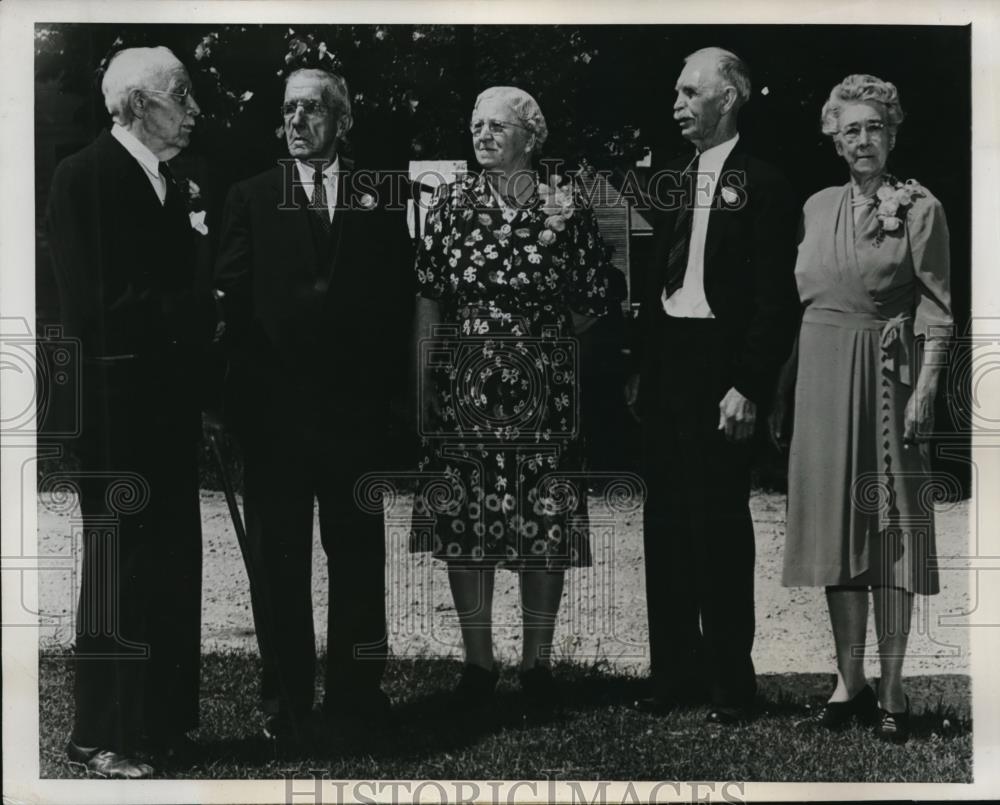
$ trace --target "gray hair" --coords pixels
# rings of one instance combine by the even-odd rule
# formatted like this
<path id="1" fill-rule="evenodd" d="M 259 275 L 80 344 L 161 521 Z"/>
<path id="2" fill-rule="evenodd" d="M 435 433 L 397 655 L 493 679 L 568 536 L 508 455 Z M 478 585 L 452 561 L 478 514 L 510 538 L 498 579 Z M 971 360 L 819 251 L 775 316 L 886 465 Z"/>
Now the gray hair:
<path id="1" fill-rule="evenodd" d="M 134 119 L 128 98 L 135 89 L 160 89 L 161 78 L 165 73 L 185 67 L 171 50 L 163 46 L 130 48 L 121 50 L 112 57 L 105 71 L 101 86 L 106 108 L 116 122 L 126 127 Z"/>
<path id="2" fill-rule="evenodd" d="M 718 71 L 724 83 L 730 85 L 737 91 L 737 101 L 735 106 L 737 110 L 750 100 L 752 88 L 749 68 L 743 60 L 731 51 L 717 47 L 706 47 L 693 52 L 683 59 L 685 64 L 692 58 L 696 56 L 709 55 L 715 57 Z"/>
<path id="3" fill-rule="evenodd" d="M 481 103 L 494 100 L 504 103 L 509 106 L 517 120 L 530 132 L 535 135 L 535 144 L 534 151 L 538 151 L 547 139 L 548 131 L 545 119 L 538 104 L 530 94 L 516 87 L 506 86 L 494 86 L 485 90 L 478 95 L 473 108 L 473 115 Z"/>
<path id="4" fill-rule="evenodd" d="M 893 135 L 904 118 L 904 113 L 900 104 L 898 91 L 894 84 L 867 74 L 853 74 L 848 76 L 832 90 L 821 111 L 821 132 L 831 136 L 839 132 L 839 119 L 843 106 L 848 103 L 863 102 L 876 102 L 884 105 L 886 125 Z"/>
<path id="5" fill-rule="evenodd" d="M 294 70 L 285 77 L 285 85 L 286 89 L 291 77 L 305 73 L 320 77 L 325 83 L 322 92 L 323 101 L 333 109 L 339 117 L 345 120 L 344 134 L 351 129 L 353 122 L 349 89 L 346 80 L 340 75 L 321 68 L 307 67 Z"/>

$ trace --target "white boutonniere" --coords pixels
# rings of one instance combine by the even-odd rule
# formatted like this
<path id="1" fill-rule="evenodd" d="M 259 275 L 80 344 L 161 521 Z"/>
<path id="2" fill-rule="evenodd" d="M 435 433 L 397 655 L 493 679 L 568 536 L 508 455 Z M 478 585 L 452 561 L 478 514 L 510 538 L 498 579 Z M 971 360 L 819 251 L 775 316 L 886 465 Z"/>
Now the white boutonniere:
<path id="1" fill-rule="evenodd" d="M 366 210 L 370 210 L 374 209 L 376 205 L 376 201 L 373 195 L 365 192 L 359 199 L 359 204 L 362 209 Z"/>
<path id="2" fill-rule="evenodd" d="M 720 193 L 721 197 L 724 203 L 728 205 L 735 205 L 739 200 L 739 196 L 736 191 L 729 187 L 722 187 Z"/>
<path id="3" fill-rule="evenodd" d="M 184 196 L 185 205 L 188 210 L 191 228 L 203 236 L 208 234 L 208 228 L 205 222 L 206 213 L 203 203 L 199 185 L 189 178 L 177 180 L 176 186 L 180 189 Z"/>
<path id="4" fill-rule="evenodd" d="M 205 223 L 206 210 L 202 210 L 198 211 L 189 211 L 189 218 L 191 226 L 195 231 L 202 235 L 208 235 L 208 229 Z"/>
<path id="5" fill-rule="evenodd" d="M 912 179 L 902 182 L 894 177 L 887 175 L 883 184 L 879 188 L 876 193 L 877 204 L 876 215 L 880 223 L 880 227 L 875 240 L 875 245 L 879 245 L 884 240 L 886 233 L 898 231 L 901 227 L 906 213 L 914 199 L 925 195 L 923 189 L 916 180 Z"/>

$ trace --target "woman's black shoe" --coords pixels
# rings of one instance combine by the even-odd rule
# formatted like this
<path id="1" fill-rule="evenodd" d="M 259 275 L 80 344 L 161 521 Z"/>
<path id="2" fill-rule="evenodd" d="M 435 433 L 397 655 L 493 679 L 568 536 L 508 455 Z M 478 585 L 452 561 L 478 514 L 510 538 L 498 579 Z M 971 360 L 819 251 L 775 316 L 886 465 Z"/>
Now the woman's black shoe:
<path id="1" fill-rule="evenodd" d="M 879 716 L 878 700 L 872 688 L 866 684 L 856 695 L 846 702 L 828 702 L 817 713 L 802 721 L 798 722 L 798 726 L 819 726 L 834 731 L 843 729 L 854 719 L 862 725 L 871 726 L 878 722 Z"/>
<path id="2" fill-rule="evenodd" d="M 465 706 L 482 706 L 492 700 L 499 678 L 499 671 L 496 665 L 489 671 L 475 664 L 469 663 L 464 666 L 459 682 L 453 691 L 453 697 L 461 704 Z"/>
<path id="3" fill-rule="evenodd" d="M 877 733 L 882 740 L 897 744 L 905 744 L 910 736 L 910 709 L 908 696 L 906 698 L 906 708 L 903 712 L 892 713 L 880 707 L 878 709 L 879 717 Z"/>
<path id="4" fill-rule="evenodd" d="M 519 673 L 519 677 L 522 689 L 527 699 L 534 704 L 549 707 L 556 705 L 556 684 L 551 671 L 547 666 L 537 665 Z"/>

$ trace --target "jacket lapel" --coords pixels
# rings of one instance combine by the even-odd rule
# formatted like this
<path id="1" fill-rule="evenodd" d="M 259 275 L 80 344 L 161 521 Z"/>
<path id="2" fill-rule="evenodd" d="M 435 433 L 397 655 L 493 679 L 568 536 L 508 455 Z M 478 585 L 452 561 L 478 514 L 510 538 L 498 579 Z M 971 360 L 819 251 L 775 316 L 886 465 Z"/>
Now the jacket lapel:
<path id="1" fill-rule="evenodd" d="M 299 262 L 304 271 L 314 276 L 320 272 L 319 258 L 308 216 L 312 215 L 309 209 L 309 199 L 304 187 L 296 182 L 292 189 L 292 202 L 295 209 L 282 208 L 285 191 L 283 184 L 285 180 L 284 169 L 279 165 L 274 171 L 273 198 L 273 208 L 277 213 L 277 224 L 275 236 L 280 239 L 287 239 L 290 259 Z M 294 176 L 298 177 L 296 166 Z"/>
<path id="2" fill-rule="evenodd" d="M 334 216 L 329 234 L 330 238 L 329 261 L 327 265 L 321 267 L 317 288 L 325 292 L 333 281 L 336 271 L 345 228 L 345 219 L 352 214 L 345 200 L 347 196 L 345 190 L 348 183 L 349 169 L 344 160 L 340 160 L 342 167 L 338 177 L 336 203 Z"/>
<path id="3" fill-rule="evenodd" d="M 707 277 L 711 269 L 710 267 L 722 244 L 726 241 L 733 216 L 740 209 L 730 207 L 720 201 L 720 195 L 723 187 L 728 185 L 723 181 L 729 172 L 739 172 L 746 179 L 747 155 L 743 147 L 744 140 L 740 138 L 724 162 L 719 179 L 716 185 L 709 215 L 705 246 L 704 275 Z M 744 184 L 744 193 L 749 192 Z"/>

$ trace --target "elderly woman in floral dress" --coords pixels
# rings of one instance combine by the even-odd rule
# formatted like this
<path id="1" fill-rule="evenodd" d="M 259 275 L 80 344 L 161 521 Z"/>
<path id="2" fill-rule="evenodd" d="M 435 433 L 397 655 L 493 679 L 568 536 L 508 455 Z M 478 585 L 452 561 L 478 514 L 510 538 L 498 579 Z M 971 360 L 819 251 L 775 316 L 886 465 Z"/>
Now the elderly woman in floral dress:
<path id="1" fill-rule="evenodd" d="M 534 98 L 516 87 L 491 87 L 477 97 L 469 127 L 480 171 L 440 187 L 426 218 L 426 233 L 415 264 L 419 287 L 415 353 L 421 389 L 424 488 L 415 501 L 412 546 L 445 560 L 467 659 L 455 694 L 468 706 L 490 701 L 498 679 L 492 644 L 492 602 L 496 567 L 504 567 L 519 573 L 523 619 L 523 654 L 520 676 L 525 693 L 537 703 L 552 702 L 551 646 L 566 568 L 590 564 L 584 489 L 580 484 L 578 374 L 575 336 L 618 302 L 612 298 L 613 272 L 593 214 L 572 182 L 541 182 L 531 164 L 547 135 L 545 120 Z"/>
<path id="2" fill-rule="evenodd" d="M 822 127 L 849 168 L 850 182 L 815 193 L 806 203 L 795 274 L 804 311 L 798 346 L 794 425 L 790 455 L 784 586 L 825 586 L 837 658 L 837 685 L 827 704 L 811 721 L 835 730 L 854 720 L 874 725 L 882 738 L 903 743 L 909 734 L 909 705 L 901 683 L 914 594 L 938 593 L 928 449 L 923 443 L 933 426 L 933 402 L 952 322 L 949 287 L 949 234 L 942 205 L 916 181 L 900 182 L 885 170 L 903 115 L 895 85 L 868 75 L 850 75 L 834 88 L 822 111 Z M 863 654 L 871 589 L 882 674 L 877 696 L 865 679 Z M 924 339 L 924 359 L 917 360 L 915 335 Z"/>

